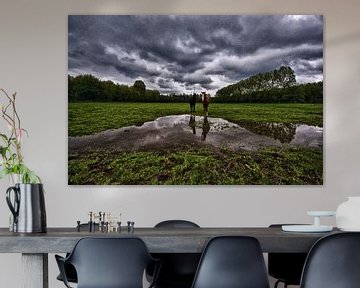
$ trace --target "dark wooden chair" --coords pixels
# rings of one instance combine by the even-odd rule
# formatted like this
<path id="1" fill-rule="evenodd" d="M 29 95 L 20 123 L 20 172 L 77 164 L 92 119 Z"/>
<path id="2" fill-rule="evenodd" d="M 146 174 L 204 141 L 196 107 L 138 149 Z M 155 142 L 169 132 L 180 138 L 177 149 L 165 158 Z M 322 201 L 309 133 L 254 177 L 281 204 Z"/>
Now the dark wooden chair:
<path id="1" fill-rule="evenodd" d="M 152 258 L 144 242 L 138 238 L 103 238 L 83 238 L 78 241 L 73 250 L 68 257 L 64 258 L 58 255 L 55 255 L 56 260 L 65 286 L 70 288 L 65 269 L 65 263 L 69 263 L 75 268 L 77 275 L 77 288 L 84 288 L 100 287 L 105 288 L 143 288 L 143 275 L 147 266 L 152 263 L 159 262 Z M 156 276 L 159 270 L 159 265 L 155 266 L 154 281 L 156 281 Z M 152 283 L 149 287 L 154 287 Z"/>
<path id="2" fill-rule="evenodd" d="M 329 235 L 322 238 L 316 242 L 310 251 L 306 261 L 301 281 L 300 288 L 356 288 L 360 287 L 360 275 L 359 271 L 360 263 L 360 232 L 348 232 Z"/>
<path id="3" fill-rule="evenodd" d="M 190 288 L 192 284 L 201 255 L 202 254 L 192 253 L 158 253 L 156 254 L 152 254 L 156 259 L 161 259 L 162 263 L 162 266 L 155 284 L 155 288 Z M 167 220 L 159 223 L 155 225 L 155 228 L 161 229 L 165 228 L 169 228 L 173 229 L 178 228 L 199 228 L 199 226 L 191 221 L 183 220 Z M 152 279 L 153 272 L 153 268 L 151 265 L 147 270 L 147 278 L 148 280 Z"/>
<path id="4" fill-rule="evenodd" d="M 269 288 L 269 285 L 266 268 L 260 245 L 256 238 L 245 236 L 221 236 L 210 239 L 202 255 L 195 277 L 192 288 L 265 288 Z"/>

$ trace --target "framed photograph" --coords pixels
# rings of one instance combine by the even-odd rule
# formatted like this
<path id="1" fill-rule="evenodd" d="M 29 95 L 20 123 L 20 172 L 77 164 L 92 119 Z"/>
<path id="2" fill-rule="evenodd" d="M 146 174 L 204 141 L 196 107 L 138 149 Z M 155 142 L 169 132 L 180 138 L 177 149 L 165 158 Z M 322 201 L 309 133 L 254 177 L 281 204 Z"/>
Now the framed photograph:
<path id="1" fill-rule="evenodd" d="M 73 185 L 323 185 L 323 15 L 134 15 L 69 15 L 68 20 L 68 184 Z"/>

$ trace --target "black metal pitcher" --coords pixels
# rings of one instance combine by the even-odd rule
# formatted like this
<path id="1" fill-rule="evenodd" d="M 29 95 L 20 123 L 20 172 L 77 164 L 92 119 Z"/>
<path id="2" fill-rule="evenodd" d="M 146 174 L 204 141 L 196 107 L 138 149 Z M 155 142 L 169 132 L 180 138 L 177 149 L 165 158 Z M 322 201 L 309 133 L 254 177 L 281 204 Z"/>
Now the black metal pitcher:
<path id="1" fill-rule="evenodd" d="M 45 203 L 44 193 L 42 184 L 15 184 L 15 186 L 9 187 L 6 192 L 6 200 L 9 207 L 13 215 L 14 220 L 13 223 L 13 232 L 30 233 L 42 233 L 47 232 Z M 15 194 L 11 197 L 12 192 Z"/>

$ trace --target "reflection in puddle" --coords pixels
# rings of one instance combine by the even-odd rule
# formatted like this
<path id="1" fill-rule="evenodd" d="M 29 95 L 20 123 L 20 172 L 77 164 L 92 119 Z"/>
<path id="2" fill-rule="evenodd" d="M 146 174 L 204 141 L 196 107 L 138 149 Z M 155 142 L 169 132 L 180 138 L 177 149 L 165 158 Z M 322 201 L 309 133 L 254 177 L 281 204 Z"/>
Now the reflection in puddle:
<path id="1" fill-rule="evenodd" d="M 153 121 L 144 123 L 140 128 L 145 129 L 156 129 L 180 127 L 184 128 L 184 124 L 187 124 L 187 126 L 194 135 L 200 135 L 201 141 L 210 140 L 210 137 L 216 136 L 218 138 L 221 131 L 230 130 L 236 134 L 236 130 L 244 129 L 260 136 L 265 136 L 278 141 L 282 144 L 287 143 L 294 146 L 317 147 L 322 147 L 323 138 L 323 128 L 321 127 L 300 124 L 284 123 L 271 123 L 249 122 L 242 122 L 238 124 L 233 123 L 221 118 L 206 117 L 191 115 L 172 115 L 170 116 L 161 117 Z"/>
<path id="2" fill-rule="evenodd" d="M 280 141 L 280 143 L 288 143 L 295 146 L 320 147 L 322 146 L 323 138 L 323 128 L 321 127 L 302 124 L 284 123 L 272 123 L 250 122 L 241 122 L 239 125 L 232 123 L 220 118 L 208 118 L 207 116 L 201 117 L 193 115 L 189 116 L 189 125 L 192 130 L 194 135 L 196 135 L 196 127 L 202 127 L 201 140 L 205 141 L 209 131 L 220 131 L 229 128 L 244 128 L 249 131 L 258 135 L 270 137 L 271 138 Z"/>
<path id="3" fill-rule="evenodd" d="M 204 116 L 202 128 L 202 131 L 201 140 L 205 141 L 206 139 L 206 137 L 210 129 L 210 125 L 208 121 L 208 117 L 206 116 Z"/>
<path id="4" fill-rule="evenodd" d="M 190 126 L 192 130 L 194 135 L 196 135 L 196 126 L 195 115 L 190 115 L 189 126 Z"/>
<path id="5" fill-rule="evenodd" d="M 282 143 L 288 143 L 299 146 L 318 147 L 322 146 L 323 139 L 323 128 L 321 127 L 302 124 L 282 123 L 270 123 L 248 122 L 243 122 L 239 125 L 245 128 L 250 131 L 259 135 L 267 136 L 280 141 Z"/>
<path id="6" fill-rule="evenodd" d="M 322 146 L 323 138 L 323 128 L 315 126 L 303 125 L 297 125 L 295 135 L 293 139 L 290 143 L 291 144 L 297 146 L 304 146 L 316 148 L 316 147 L 320 147 Z"/>
<path id="7" fill-rule="evenodd" d="M 237 124 L 233 123 L 221 118 L 206 117 L 185 114 L 161 117 L 153 121 L 147 122 L 140 126 L 130 126 L 112 130 L 108 130 L 92 135 L 77 137 L 69 137 L 69 149 L 79 149 L 82 147 L 96 147 L 117 149 L 120 151 L 128 149 L 164 149 L 161 147 L 179 147 L 183 145 L 200 145 L 207 144 L 219 148 L 226 148 L 235 151 L 255 151 L 264 147 L 280 147 L 284 146 L 320 148 L 323 146 L 323 128 L 321 127 L 298 124 L 268 123 L 251 123 L 249 122 Z"/>
<path id="8" fill-rule="evenodd" d="M 301 124 L 283 123 L 242 122 L 238 124 L 233 123 L 221 118 L 214 118 L 205 116 L 185 115 L 173 115 L 158 118 L 154 121 L 144 123 L 139 129 L 163 129 L 167 128 L 178 129 L 187 129 L 191 131 L 193 135 L 200 135 L 200 139 L 215 144 L 220 142 L 223 144 L 226 140 L 231 138 L 231 141 L 236 141 L 240 142 L 245 139 L 237 135 L 243 135 L 246 131 L 250 132 L 255 136 L 270 138 L 280 144 L 288 143 L 292 146 L 313 147 L 322 147 L 323 143 L 323 128 L 321 127 Z M 218 139 L 223 138 L 222 141 Z"/>
<path id="9" fill-rule="evenodd" d="M 250 131 L 259 135 L 262 135 L 267 136 L 280 141 L 282 143 L 290 143 L 294 137 L 294 136 L 296 132 L 296 125 L 291 123 L 271 123 L 251 122 L 241 122 L 239 125 L 244 128 Z"/>

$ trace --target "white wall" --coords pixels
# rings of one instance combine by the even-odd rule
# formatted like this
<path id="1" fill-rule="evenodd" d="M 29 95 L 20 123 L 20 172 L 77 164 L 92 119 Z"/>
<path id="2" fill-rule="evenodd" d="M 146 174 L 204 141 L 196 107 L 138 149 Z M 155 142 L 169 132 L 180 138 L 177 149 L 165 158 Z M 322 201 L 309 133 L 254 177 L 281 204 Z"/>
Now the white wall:
<path id="1" fill-rule="evenodd" d="M 87 210 L 103 210 L 123 213 L 125 220 L 134 220 L 137 226 L 151 226 L 165 218 L 185 218 L 196 221 L 202 226 L 265 226 L 277 222 L 308 222 L 312 220 L 306 215 L 306 210 L 332 210 L 349 195 L 360 195 L 358 186 L 360 151 L 360 113 L 359 80 L 360 70 L 360 2 L 356 0 L 241 0 L 173 0 L 101 0 L 0 0 L 0 87 L 18 92 L 18 104 L 24 126 L 31 134 L 24 144 L 24 153 L 27 163 L 41 176 L 46 188 L 48 226 L 74 226 L 77 219 L 86 220 Z M 325 18 L 325 110 L 325 155 L 324 159 L 325 175 L 325 184 L 319 187 L 283 186 L 201 186 L 197 187 L 161 186 L 72 187 L 67 185 L 67 14 L 271 14 L 275 13 L 290 14 L 324 14 Z M 20 255 L 1 254 L 0 259 L 0 277 L 3 287 L 20 287 Z M 8 209 L 5 203 L 5 189 L 8 185 L 7 180 L 1 180 L 0 186 L 3 196 L 0 202 L 0 226 L 8 225 Z M 54 280 L 56 273 L 55 262 L 51 254 L 50 259 L 50 287 L 63 287 Z M 334 219 L 326 222 L 334 224 Z"/>

